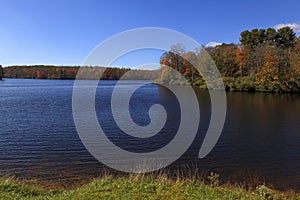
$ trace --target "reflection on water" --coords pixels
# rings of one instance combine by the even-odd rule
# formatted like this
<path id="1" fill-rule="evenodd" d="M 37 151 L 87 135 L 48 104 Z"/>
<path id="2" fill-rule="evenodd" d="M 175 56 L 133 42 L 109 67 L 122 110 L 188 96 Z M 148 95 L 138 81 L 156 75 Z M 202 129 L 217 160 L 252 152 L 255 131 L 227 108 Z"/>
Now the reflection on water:
<path id="1" fill-rule="evenodd" d="M 5 174 L 13 174 L 21 178 L 36 178 L 45 182 L 59 182 L 65 180 L 75 183 L 85 178 L 97 177 L 103 170 L 104 166 L 92 157 L 86 150 L 78 137 L 72 116 L 72 93 L 73 81 L 63 80 L 40 80 L 6 79 L 0 83 L 0 173 Z M 278 187 L 300 189 L 300 125 L 299 121 L 300 107 L 300 95 L 253 93 L 227 93 L 228 109 L 224 130 L 216 146 L 208 156 L 201 160 L 196 158 L 209 122 L 210 114 L 210 99 L 207 92 L 195 89 L 200 103 L 201 119 L 198 135 L 190 149 L 177 161 L 168 168 L 175 169 L 181 166 L 197 166 L 201 172 L 208 172 L 212 171 L 220 173 L 222 178 L 236 180 L 257 175 L 268 183 Z M 150 152 L 162 147 L 171 141 L 178 128 L 180 121 L 180 111 L 178 102 L 173 94 L 161 86 L 148 84 L 136 91 L 130 102 L 130 113 L 134 122 L 142 126 L 147 125 L 150 121 L 148 110 L 154 104 L 158 103 L 166 107 L 168 116 L 166 124 L 160 133 L 148 139 L 131 137 L 119 130 L 112 116 L 110 100 L 111 94 L 116 81 L 101 81 L 96 97 L 96 109 L 99 122 L 109 138 L 116 144 L 122 148 L 134 152 Z M 123 81 L 124 89 L 138 83 L 135 81 Z"/>

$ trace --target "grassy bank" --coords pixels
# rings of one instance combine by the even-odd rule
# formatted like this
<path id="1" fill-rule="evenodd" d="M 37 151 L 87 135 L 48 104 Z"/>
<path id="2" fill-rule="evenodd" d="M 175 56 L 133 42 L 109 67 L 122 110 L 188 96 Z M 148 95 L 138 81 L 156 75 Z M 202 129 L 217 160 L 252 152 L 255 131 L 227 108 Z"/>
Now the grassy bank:
<path id="1" fill-rule="evenodd" d="M 0 179 L 0 199 L 300 199 L 300 195 L 293 192 L 281 192 L 272 190 L 263 185 L 259 186 L 255 189 L 250 191 L 239 187 L 234 187 L 229 185 L 217 186 L 214 181 L 210 184 L 205 184 L 201 181 L 195 180 L 173 180 L 169 179 L 164 176 L 156 177 L 150 177 L 136 176 L 125 177 L 118 177 L 106 176 L 100 179 L 96 179 L 90 183 L 73 190 L 50 190 L 44 189 L 34 184 L 23 183 L 12 179 Z"/>

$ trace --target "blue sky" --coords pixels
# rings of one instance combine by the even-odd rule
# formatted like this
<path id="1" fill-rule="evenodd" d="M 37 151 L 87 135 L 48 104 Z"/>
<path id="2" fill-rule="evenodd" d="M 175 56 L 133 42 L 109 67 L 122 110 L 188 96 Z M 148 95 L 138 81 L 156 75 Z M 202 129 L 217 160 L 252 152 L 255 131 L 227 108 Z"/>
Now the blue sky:
<path id="1" fill-rule="evenodd" d="M 232 0 L 220 1 L 165 0 L 93 0 L 0 0 L 0 63 L 4 66 L 16 64 L 22 64 L 26 65 L 33 64 L 76 65 L 80 65 L 92 49 L 102 41 L 115 34 L 129 29 L 143 27 L 162 27 L 177 30 L 193 38 L 201 44 L 205 45 L 210 42 L 238 43 L 240 32 L 246 29 L 274 27 L 279 24 L 292 24 L 300 33 L 300 0 L 287 0 L 283 1 L 269 0 L 236 1 Z M 134 53 L 118 60 L 114 65 L 133 66 L 150 62 L 158 62 L 160 51 L 146 51 Z"/>

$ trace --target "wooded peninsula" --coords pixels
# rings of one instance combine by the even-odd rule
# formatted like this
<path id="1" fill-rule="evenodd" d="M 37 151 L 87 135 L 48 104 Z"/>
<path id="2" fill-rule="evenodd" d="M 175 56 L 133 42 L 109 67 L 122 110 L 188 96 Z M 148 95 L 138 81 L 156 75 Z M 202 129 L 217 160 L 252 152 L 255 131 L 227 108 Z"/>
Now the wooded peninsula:
<path id="1" fill-rule="evenodd" d="M 240 35 L 240 44 L 223 44 L 213 47 L 209 47 L 193 52 L 186 52 L 183 46 L 179 44 L 172 46 L 169 52 L 165 52 L 160 59 L 161 66 L 169 66 L 178 71 L 195 86 L 208 89 L 202 77 L 194 67 L 198 69 L 208 66 L 212 66 L 212 60 L 220 71 L 225 87 L 227 91 L 247 91 L 252 92 L 256 91 L 269 92 L 300 92 L 300 39 L 290 27 L 284 27 L 277 30 L 272 28 L 247 30 L 243 31 Z M 179 84 L 176 79 L 170 79 L 169 73 L 167 68 L 162 67 L 162 76 L 158 82 L 163 82 L 169 84 Z M 209 73 L 209 67 L 202 71 Z"/>

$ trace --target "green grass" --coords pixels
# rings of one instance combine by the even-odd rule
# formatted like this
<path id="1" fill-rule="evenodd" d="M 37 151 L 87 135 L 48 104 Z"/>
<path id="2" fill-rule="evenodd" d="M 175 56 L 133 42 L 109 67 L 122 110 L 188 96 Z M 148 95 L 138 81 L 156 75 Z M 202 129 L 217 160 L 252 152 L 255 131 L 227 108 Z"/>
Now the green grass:
<path id="1" fill-rule="evenodd" d="M 265 186 L 259 186 L 255 191 L 248 191 L 240 187 L 234 187 L 229 185 L 215 186 L 205 184 L 201 181 L 193 180 L 172 180 L 163 176 L 156 177 L 148 176 L 139 176 L 124 177 L 118 177 L 106 176 L 100 179 L 94 180 L 90 183 L 73 190 L 68 190 L 64 189 L 58 190 L 53 190 L 45 189 L 33 184 L 24 183 L 11 179 L 0 179 L 0 199 L 82 199 L 162 199 L 227 199 L 300 199 L 300 194 L 293 192 L 281 192 L 272 190 Z"/>

